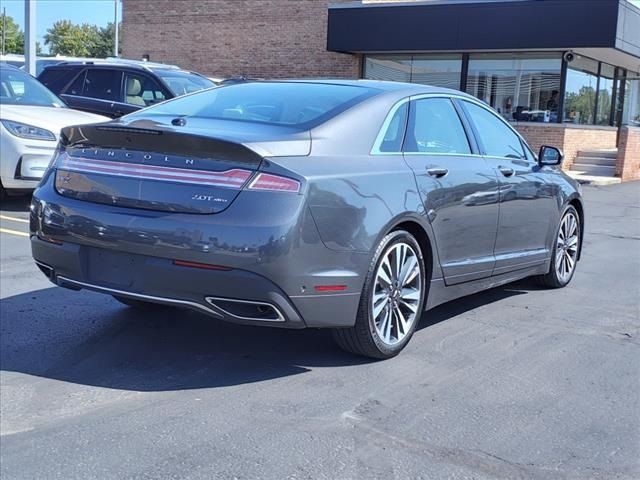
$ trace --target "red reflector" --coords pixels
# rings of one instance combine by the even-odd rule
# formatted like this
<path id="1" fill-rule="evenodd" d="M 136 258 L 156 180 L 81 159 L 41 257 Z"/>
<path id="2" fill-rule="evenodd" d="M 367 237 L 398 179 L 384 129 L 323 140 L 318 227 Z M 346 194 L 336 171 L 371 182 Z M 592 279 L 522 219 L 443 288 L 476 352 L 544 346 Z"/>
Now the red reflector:
<path id="1" fill-rule="evenodd" d="M 177 266 L 181 266 L 195 268 L 223 271 L 229 271 L 233 269 L 225 266 L 207 264 L 177 260 L 173 260 L 173 264 Z"/>
<path id="2" fill-rule="evenodd" d="M 343 291 L 347 289 L 347 285 L 318 285 L 314 287 L 317 292 L 330 292 Z"/>
<path id="3" fill-rule="evenodd" d="M 251 190 L 276 191 L 299 193 L 300 188 L 300 184 L 298 181 L 288 178 L 265 173 L 259 173 L 247 188 Z"/>
<path id="4" fill-rule="evenodd" d="M 63 242 L 55 239 L 46 237 L 38 236 L 37 238 L 41 240 L 52 244 L 59 245 L 63 245 Z"/>

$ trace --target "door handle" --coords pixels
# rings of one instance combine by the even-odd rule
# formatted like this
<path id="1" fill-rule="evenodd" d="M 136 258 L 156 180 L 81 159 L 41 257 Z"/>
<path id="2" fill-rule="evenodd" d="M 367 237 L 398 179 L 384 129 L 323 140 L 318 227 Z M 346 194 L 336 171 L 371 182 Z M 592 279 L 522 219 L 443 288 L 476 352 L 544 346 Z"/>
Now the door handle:
<path id="1" fill-rule="evenodd" d="M 500 166 L 498 168 L 502 174 L 506 177 L 510 177 L 514 175 L 515 171 L 514 169 L 508 167 Z"/>
<path id="2" fill-rule="evenodd" d="M 448 169 L 444 168 L 436 167 L 433 168 L 427 168 L 426 172 L 427 171 L 428 175 L 432 176 L 437 178 L 442 177 L 448 174 Z"/>

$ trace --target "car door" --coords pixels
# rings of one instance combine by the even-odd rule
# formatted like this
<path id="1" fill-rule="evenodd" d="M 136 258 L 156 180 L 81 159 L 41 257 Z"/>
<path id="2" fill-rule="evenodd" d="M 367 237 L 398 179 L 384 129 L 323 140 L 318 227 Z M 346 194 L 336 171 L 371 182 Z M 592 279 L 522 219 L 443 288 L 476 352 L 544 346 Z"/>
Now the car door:
<path id="1" fill-rule="evenodd" d="M 122 97 L 122 72 L 117 69 L 103 68 L 87 68 L 85 72 L 74 81 L 67 89 L 63 97 L 71 107 L 81 110 L 89 112 L 113 117 L 117 116 L 116 111 L 116 103 L 120 101 Z"/>
<path id="2" fill-rule="evenodd" d="M 549 231 L 554 221 L 554 202 L 553 187 L 546 180 L 544 173 L 540 169 L 532 154 L 528 152 L 521 138 L 498 114 L 475 102 L 459 100 L 466 113 L 478 140 L 478 144 L 488 163 L 495 171 L 500 183 L 500 208 L 498 232 L 495 248 L 496 263 L 494 275 L 529 267 L 544 262 L 549 257 L 548 240 Z"/>
<path id="3" fill-rule="evenodd" d="M 496 173 L 478 153 L 474 138 L 464 126 L 466 122 L 450 98 L 427 96 L 414 98 L 410 101 L 408 122 L 403 147 L 404 158 L 414 173 L 424 206 L 424 213 L 432 225 L 444 278 L 447 285 L 465 282 L 491 276 L 495 262 L 493 252 L 497 232 L 499 187 Z"/>

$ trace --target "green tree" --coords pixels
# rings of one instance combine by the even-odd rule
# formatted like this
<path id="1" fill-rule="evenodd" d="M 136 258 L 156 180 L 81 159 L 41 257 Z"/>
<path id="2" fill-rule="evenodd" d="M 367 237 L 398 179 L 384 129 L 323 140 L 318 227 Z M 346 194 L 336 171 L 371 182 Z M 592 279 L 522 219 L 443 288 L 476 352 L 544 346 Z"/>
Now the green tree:
<path id="1" fill-rule="evenodd" d="M 5 44 L 4 47 L 4 53 L 23 54 L 24 50 L 24 33 L 16 23 L 11 16 L 6 16 L 4 23 L 1 16 L 0 15 L 0 36 L 4 33 Z M 6 22 L 6 32 L 3 32 L 4 24 Z"/>
<path id="2" fill-rule="evenodd" d="M 565 98 L 565 111 L 567 112 L 567 116 L 574 119 L 576 123 L 584 124 L 593 122 L 595 103 L 595 97 L 596 93 L 594 88 L 590 86 L 582 86 L 578 92 L 568 92 Z"/>
<path id="3" fill-rule="evenodd" d="M 100 30 L 97 26 L 87 24 L 77 25 L 68 20 L 62 20 L 55 23 L 52 27 L 48 29 L 44 37 L 45 44 L 49 46 L 50 53 L 54 55 L 65 55 L 83 57 L 92 56 L 101 40 Z"/>
<path id="4" fill-rule="evenodd" d="M 91 56 L 98 58 L 112 56 L 114 55 L 115 33 L 114 22 L 108 22 L 107 26 L 99 29 L 99 38 L 91 52 Z M 119 38 L 122 39 L 122 31 L 121 24 L 119 24 Z"/>

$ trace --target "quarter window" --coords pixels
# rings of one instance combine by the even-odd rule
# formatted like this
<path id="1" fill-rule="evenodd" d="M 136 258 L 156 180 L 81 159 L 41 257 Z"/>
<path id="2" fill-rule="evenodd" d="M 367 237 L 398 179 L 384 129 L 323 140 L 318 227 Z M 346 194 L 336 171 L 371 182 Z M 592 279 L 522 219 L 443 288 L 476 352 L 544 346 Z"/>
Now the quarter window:
<path id="1" fill-rule="evenodd" d="M 413 153 L 417 152 L 428 154 L 471 154 L 471 149 L 464 128 L 456 111 L 451 101 L 446 98 L 432 98 L 418 100 L 411 102 L 409 121 L 404 147 L 405 152 Z"/>
<path id="2" fill-rule="evenodd" d="M 379 152 L 385 152 L 396 153 L 401 151 L 402 147 L 402 143 L 404 135 L 406 123 L 406 117 L 408 109 L 408 103 L 405 103 L 397 109 L 388 126 L 379 148 Z"/>
<path id="3" fill-rule="evenodd" d="M 517 158 L 521 159 L 524 158 L 524 151 L 519 137 L 502 120 L 485 108 L 470 102 L 464 101 L 464 104 L 475 126 L 487 156 L 498 157 Z"/>

